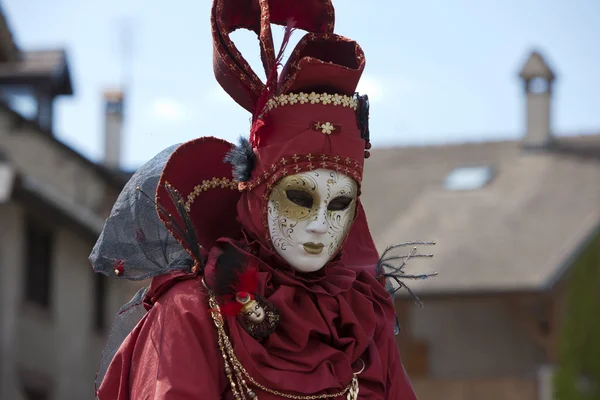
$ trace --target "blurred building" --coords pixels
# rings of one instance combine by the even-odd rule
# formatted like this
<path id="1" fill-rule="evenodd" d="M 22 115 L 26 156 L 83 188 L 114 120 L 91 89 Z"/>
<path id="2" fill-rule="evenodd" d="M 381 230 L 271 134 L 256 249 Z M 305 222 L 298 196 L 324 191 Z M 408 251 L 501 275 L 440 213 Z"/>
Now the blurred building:
<path id="1" fill-rule="evenodd" d="M 381 250 L 400 239 L 435 240 L 434 259 L 410 261 L 415 271 L 437 270 L 440 275 L 422 282 L 409 282 L 425 304 L 421 310 L 405 297 L 398 301 L 398 313 L 402 328 L 398 340 L 406 367 L 421 400 L 550 400 L 552 368 L 559 362 L 559 342 L 566 303 L 565 290 L 574 269 L 590 267 L 600 271 L 600 131 L 580 136 L 555 136 L 551 130 L 554 74 L 539 53 L 532 53 L 522 70 L 524 130 L 522 140 L 374 150 L 366 165 L 363 199 L 375 240 Z"/>
<path id="2" fill-rule="evenodd" d="M 564 315 L 566 286 L 573 270 L 589 264 L 600 269 L 600 131 L 582 136 L 557 136 L 552 133 L 552 88 L 555 76 L 540 54 L 533 53 L 522 69 L 524 126 L 522 140 L 405 148 L 374 149 L 366 165 L 363 196 L 374 238 L 380 249 L 401 239 L 436 240 L 435 259 L 410 261 L 418 271 L 437 270 L 441 276 L 422 282 L 410 282 L 425 304 L 423 309 L 413 307 L 410 298 L 399 298 L 397 305 L 402 331 L 398 338 L 405 365 L 421 400 L 549 400 L 551 370 L 559 361 L 558 344 Z M 124 96 L 119 90 L 105 92 L 106 163 L 97 165 L 59 141 L 53 134 L 53 99 L 74 94 L 67 59 L 64 50 L 24 51 L 18 49 L 0 9 L 0 399 L 21 400 L 93 399 L 93 380 L 107 330 L 118 307 L 126 301 L 125 287 L 93 274 L 86 259 L 127 176 L 118 171 Z"/>
<path id="3" fill-rule="evenodd" d="M 118 284 L 92 273 L 87 257 L 102 228 L 104 220 L 124 183 L 124 176 L 115 168 L 119 150 L 112 147 L 108 165 L 96 165 L 57 139 L 53 132 L 53 106 L 55 97 L 72 95 L 73 91 L 66 54 L 61 50 L 37 51 L 20 51 L 15 44 L 5 18 L 0 9 L 0 399 L 27 400 L 90 399 L 94 397 L 93 381 L 107 331 L 119 306 L 125 302 Z M 107 130 L 119 129 L 122 96 L 107 96 Z"/>

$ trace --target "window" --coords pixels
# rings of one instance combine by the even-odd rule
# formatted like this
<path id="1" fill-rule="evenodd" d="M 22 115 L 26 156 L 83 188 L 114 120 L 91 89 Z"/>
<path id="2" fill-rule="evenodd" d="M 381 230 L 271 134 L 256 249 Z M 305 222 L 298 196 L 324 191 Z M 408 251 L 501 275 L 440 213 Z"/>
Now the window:
<path id="1" fill-rule="evenodd" d="M 0 96 L 2 97 L 3 101 L 7 103 L 11 109 L 27 119 L 35 119 L 38 111 L 38 106 L 37 99 L 33 96 L 31 91 L 29 88 L 21 86 L 8 88 L 2 88 Z"/>
<path id="2" fill-rule="evenodd" d="M 94 319 L 93 321 L 95 330 L 101 333 L 106 330 L 106 279 L 107 279 L 104 275 L 97 273 L 93 273 L 94 283 Z"/>
<path id="3" fill-rule="evenodd" d="M 24 390 L 24 396 L 25 400 L 49 400 L 50 398 L 48 392 L 38 388 L 25 387 Z"/>
<path id="4" fill-rule="evenodd" d="M 53 398 L 53 389 L 55 386 L 52 378 L 46 374 L 35 370 L 18 368 L 17 370 L 20 377 L 20 384 L 21 394 L 20 398 L 24 400 L 49 400 Z"/>
<path id="5" fill-rule="evenodd" d="M 529 92 L 537 94 L 542 93 L 548 92 L 550 83 L 546 78 L 541 77 L 537 77 L 532 79 L 528 82 L 528 86 Z"/>
<path id="6" fill-rule="evenodd" d="M 467 167 L 460 167 L 455 169 L 449 173 L 444 182 L 444 187 L 449 190 L 459 191 L 480 189 L 490 182 L 494 175 L 494 171 L 492 167 L 488 166 L 471 166 Z"/>
<path id="7" fill-rule="evenodd" d="M 52 263 L 54 239 L 52 230 L 36 219 L 31 217 L 27 217 L 25 229 L 25 269 L 26 273 L 25 280 L 25 292 L 26 300 L 31 302 L 44 308 L 49 308 L 51 301 L 52 271 Z"/>

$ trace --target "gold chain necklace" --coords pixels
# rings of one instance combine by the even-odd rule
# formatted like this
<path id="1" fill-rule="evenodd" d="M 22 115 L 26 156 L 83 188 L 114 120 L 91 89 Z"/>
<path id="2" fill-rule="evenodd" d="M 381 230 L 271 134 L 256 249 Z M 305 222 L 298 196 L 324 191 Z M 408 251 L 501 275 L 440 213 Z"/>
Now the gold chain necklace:
<path id="1" fill-rule="evenodd" d="M 224 329 L 224 321 L 220 312 L 220 308 L 213 294 L 209 290 L 209 306 L 211 311 L 211 315 L 218 332 L 218 344 L 224 361 L 225 371 L 231 387 L 235 400 L 245 400 L 248 398 L 254 400 L 258 400 L 257 394 L 248 387 L 248 382 L 265 392 L 281 397 L 296 400 L 309 400 L 330 399 L 347 395 L 347 400 L 357 400 L 359 391 L 358 376 L 364 370 L 365 366 L 364 361 L 360 371 L 353 374 L 351 382 L 347 385 L 345 389 L 337 393 L 316 395 L 304 395 L 306 396 L 288 394 L 268 388 L 258 383 L 246 370 L 237 358 L 234 353 L 233 347 Z"/>

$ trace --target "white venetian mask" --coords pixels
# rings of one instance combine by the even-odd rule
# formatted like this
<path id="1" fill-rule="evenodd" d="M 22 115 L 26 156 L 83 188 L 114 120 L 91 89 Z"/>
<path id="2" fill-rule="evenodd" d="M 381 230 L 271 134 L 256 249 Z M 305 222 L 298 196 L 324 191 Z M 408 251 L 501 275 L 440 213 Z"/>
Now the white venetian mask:
<path id="1" fill-rule="evenodd" d="M 299 272 L 313 272 L 322 268 L 336 253 L 348 233 L 354 218 L 358 193 L 357 183 L 351 178 L 342 173 L 327 169 L 319 169 L 285 177 L 278 182 L 270 193 L 268 207 L 268 224 L 270 237 L 275 249 L 279 255 Z"/>

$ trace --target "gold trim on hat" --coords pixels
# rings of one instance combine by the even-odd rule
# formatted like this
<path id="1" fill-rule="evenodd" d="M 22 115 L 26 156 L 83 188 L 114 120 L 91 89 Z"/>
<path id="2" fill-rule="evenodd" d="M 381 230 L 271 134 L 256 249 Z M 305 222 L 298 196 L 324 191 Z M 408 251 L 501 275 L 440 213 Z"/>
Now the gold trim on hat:
<path id="1" fill-rule="evenodd" d="M 282 94 L 270 99 L 267 103 L 267 110 L 270 111 L 276 108 L 283 106 L 299 104 L 317 104 L 338 106 L 347 107 L 356 110 L 358 106 L 358 100 L 351 96 L 324 93 L 320 94 L 313 92 L 309 94 L 301 92 L 297 93 Z"/>
<path id="2" fill-rule="evenodd" d="M 192 204 L 197 196 L 201 193 L 210 190 L 208 189 L 223 188 L 227 188 L 231 190 L 238 190 L 238 183 L 234 180 L 225 177 L 221 178 L 214 177 L 210 180 L 203 180 L 201 185 L 196 185 L 191 193 L 187 195 L 187 200 L 185 204 L 185 208 L 189 213 Z"/>

